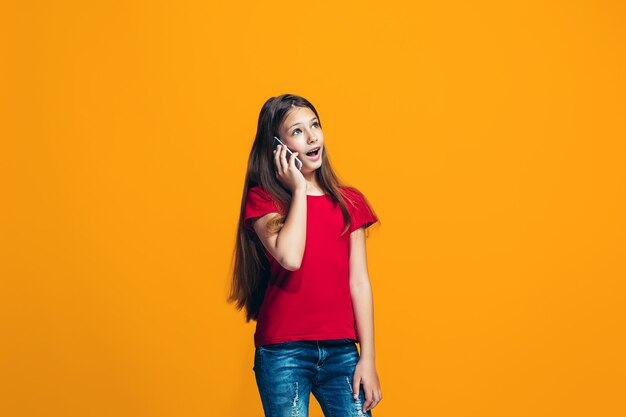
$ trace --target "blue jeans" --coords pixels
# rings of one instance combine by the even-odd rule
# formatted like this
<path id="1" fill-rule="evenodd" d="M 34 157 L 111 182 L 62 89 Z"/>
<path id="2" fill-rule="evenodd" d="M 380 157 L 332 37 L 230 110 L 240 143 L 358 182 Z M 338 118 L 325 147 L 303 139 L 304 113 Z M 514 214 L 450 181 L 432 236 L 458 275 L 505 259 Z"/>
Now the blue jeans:
<path id="1" fill-rule="evenodd" d="M 354 399 L 352 391 L 352 384 L 355 367 L 360 359 L 355 340 L 349 339 L 320 341 L 294 341 L 258 346 L 255 351 L 254 364 L 253 368 L 266 417 L 308 417 L 309 400 L 311 391 L 319 403 L 326 417 L 342 417 L 371 416 L 371 409 L 366 413 L 361 412 L 365 399 L 363 388 L 360 386 L 358 398 Z"/>

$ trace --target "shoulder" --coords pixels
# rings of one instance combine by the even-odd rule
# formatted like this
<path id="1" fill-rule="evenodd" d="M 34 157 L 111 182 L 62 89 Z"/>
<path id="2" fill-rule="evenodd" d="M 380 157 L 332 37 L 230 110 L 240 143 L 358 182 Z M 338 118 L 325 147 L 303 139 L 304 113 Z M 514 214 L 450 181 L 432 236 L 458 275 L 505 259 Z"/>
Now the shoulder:
<path id="1" fill-rule="evenodd" d="M 363 193 L 355 187 L 349 186 L 340 187 L 346 205 L 351 217 L 349 232 L 351 233 L 363 226 L 368 227 L 379 220 Z"/>
<path id="2" fill-rule="evenodd" d="M 341 185 L 343 186 L 339 186 L 339 188 L 343 195 L 346 195 L 350 197 L 356 197 L 363 194 L 355 187 L 346 185 Z"/>
<path id="3" fill-rule="evenodd" d="M 269 192 L 261 186 L 256 185 L 249 188 L 247 192 L 245 200 L 247 205 L 252 205 L 266 207 L 274 207 L 279 210 L 282 206 L 281 202 Z"/>
<path id="4" fill-rule="evenodd" d="M 255 185 L 255 186 L 250 187 L 248 191 L 254 193 L 265 194 L 269 194 L 263 187 L 259 185 Z"/>
<path id="5" fill-rule="evenodd" d="M 271 200 L 272 198 L 271 194 L 262 187 L 258 185 L 251 187 L 248 189 L 247 196 L 250 198 L 260 198 L 264 200 Z"/>
<path id="6" fill-rule="evenodd" d="M 345 185 L 347 186 L 340 186 L 339 188 L 345 201 L 348 205 L 357 206 L 361 204 L 365 200 L 365 196 L 355 187 Z"/>

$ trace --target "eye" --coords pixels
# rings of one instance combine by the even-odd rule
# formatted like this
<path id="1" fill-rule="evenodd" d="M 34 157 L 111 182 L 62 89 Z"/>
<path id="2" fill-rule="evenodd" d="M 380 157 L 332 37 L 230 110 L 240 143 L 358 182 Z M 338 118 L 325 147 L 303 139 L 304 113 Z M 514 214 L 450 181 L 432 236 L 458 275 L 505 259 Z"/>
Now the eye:
<path id="1" fill-rule="evenodd" d="M 301 129 L 297 128 L 292 131 L 292 134 L 294 134 L 299 131 L 300 133 L 301 131 Z M 315 122 L 311 125 L 319 127 L 319 123 L 317 122 Z"/>

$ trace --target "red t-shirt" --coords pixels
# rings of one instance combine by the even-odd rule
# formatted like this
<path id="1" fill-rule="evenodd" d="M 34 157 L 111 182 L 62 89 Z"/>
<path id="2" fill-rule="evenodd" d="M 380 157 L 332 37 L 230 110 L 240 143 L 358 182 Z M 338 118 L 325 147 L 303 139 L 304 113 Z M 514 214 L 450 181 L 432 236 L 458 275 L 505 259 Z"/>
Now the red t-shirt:
<path id="1" fill-rule="evenodd" d="M 305 249 L 300 269 L 293 271 L 285 270 L 264 247 L 265 253 L 270 263 L 270 277 L 259 313 L 254 338 L 255 346 L 297 340 L 328 340 L 348 338 L 359 341 L 350 293 L 349 280 L 349 234 L 362 226 L 368 227 L 378 220 L 358 190 L 352 187 L 342 187 L 343 192 L 356 202 L 355 208 L 344 198 L 351 217 L 350 228 L 344 236 L 340 237 L 343 227 L 343 218 L 340 206 L 328 195 L 315 196 L 307 195 L 307 216 Z M 249 188 L 246 199 L 244 227 L 253 231 L 252 220 L 271 212 L 279 212 L 278 206 L 274 204 L 269 193 L 259 186 Z"/>

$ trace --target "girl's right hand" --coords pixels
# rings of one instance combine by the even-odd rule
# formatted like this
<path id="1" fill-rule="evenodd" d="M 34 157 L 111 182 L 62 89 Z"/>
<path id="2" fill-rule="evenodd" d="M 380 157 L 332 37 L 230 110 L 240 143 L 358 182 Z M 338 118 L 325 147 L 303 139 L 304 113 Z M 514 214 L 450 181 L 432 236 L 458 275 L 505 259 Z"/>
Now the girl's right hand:
<path id="1" fill-rule="evenodd" d="M 293 193 L 298 189 L 306 190 L 307 187 L 305 178 L 300 171 L 295 165 L 295 158 L 298 154 L 298 152 L 293 152 L 288 162 L 286 156 L 286 147 L 280 145 L 273 151 L 276 171 L 276 178 L 288 189 Z"/>

